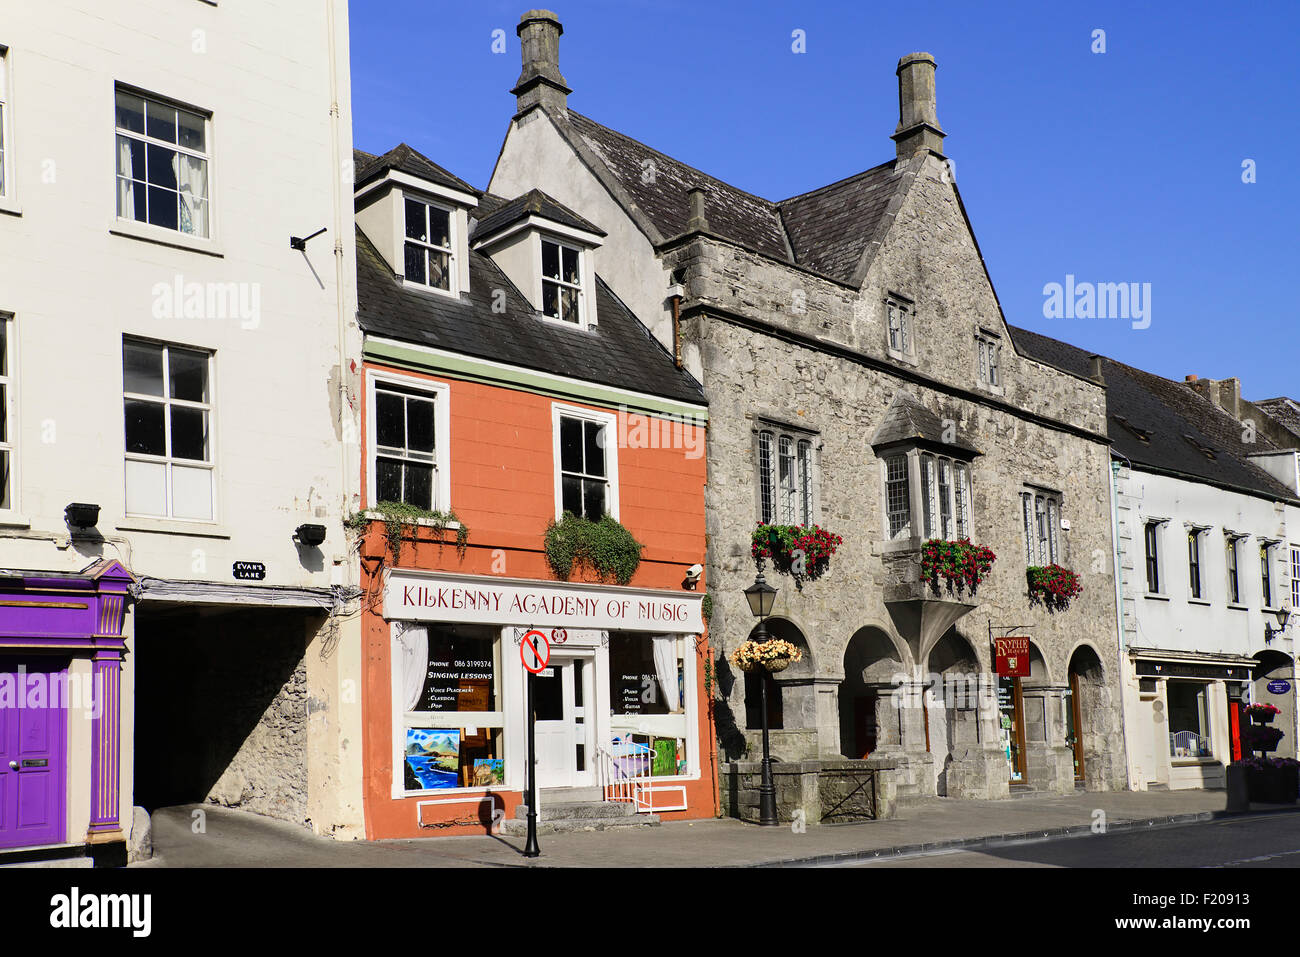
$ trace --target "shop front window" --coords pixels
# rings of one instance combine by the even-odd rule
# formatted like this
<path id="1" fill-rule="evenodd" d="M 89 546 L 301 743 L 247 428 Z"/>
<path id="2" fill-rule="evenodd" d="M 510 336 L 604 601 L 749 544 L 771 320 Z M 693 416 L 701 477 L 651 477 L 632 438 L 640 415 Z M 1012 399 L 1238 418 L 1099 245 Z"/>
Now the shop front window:
<path id="1" fill-rule="evenodd" d="M 686 774 L 688 769 L 688 717 L 687 713 L 685 639 L 675 635 L 611 632 L 609 643 L 609 687 L 612 736 L 650 748 L 651 772 L 654 777 Z"/>
<path id="2" fill-rule="evenodd" d="M 1200 758 L 1212 755 L 1207 704 L 1208 687 L 1205 683 L 1170 680 L 1167 686 L 1168 711 L 1169 715 L 1170 756 L 1174 758 Z"/>
<path id="3" fill-rule="evenodd" d="M 479 626 L 435 624 L 404 626 L 394 640 L 395 702 L 400 703 L 403 788 L 407 792 L 466 787 L 490 787 L 504 784 L 502 737 L 504 723 L 500 702 L 500 642 L 498 629 Z"/>

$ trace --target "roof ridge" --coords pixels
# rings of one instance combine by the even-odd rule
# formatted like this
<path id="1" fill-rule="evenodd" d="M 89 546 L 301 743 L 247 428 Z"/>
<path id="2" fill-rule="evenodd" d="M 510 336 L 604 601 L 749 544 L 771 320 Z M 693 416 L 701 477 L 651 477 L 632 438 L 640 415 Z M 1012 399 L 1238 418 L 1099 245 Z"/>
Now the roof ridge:
<path id="1" fill-rule="evenodd" d="M 892 166 L 897 163 L 897 159 L 893 159 L 842 178 L 831 183 L 776 201 L 778 207 L 791 202 L 823 192 L 842 185 L 888 166 Z"/>

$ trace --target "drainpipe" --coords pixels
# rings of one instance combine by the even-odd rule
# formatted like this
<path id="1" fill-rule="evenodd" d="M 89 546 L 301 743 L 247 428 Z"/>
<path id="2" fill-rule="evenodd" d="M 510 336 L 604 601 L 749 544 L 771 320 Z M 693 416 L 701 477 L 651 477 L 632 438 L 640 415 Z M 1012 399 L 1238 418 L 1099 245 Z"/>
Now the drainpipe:
<path id="1" fill-rule="evenodd" d="M 339 363 L 339 402 L 340 428 L 342 428 L 342 418 L 349 411 L 346 344 L 345 255 L 343 241 L 343 232 L 341 165 L 344 160 L 340 155 L 340 133 L 341 111 L 339 101 L 335 0 L 327 0 L 327 22 L 330 88 L 330 130 L 332 154 L 332 184 L 337 313 L 337 340 Z M 350 460 L 346 442 L 340 442 L 341 469 L 342 513 L 346 516 L 351 505 L 350 482 Z"/>
<path id="2" fill-rule="evenodd" d="M 1127 685 L 1124 667 L 1124 627 L 1123 623 L 1124 601 L 1122 591 L 1122 580 L 1117 501 L 1117 481 L 1119 462 L 1111 460 L 1108 472 L 1111 508 L 1115 593 L 1117 617 L 1117 664 L 1121 695 L 1120 703 L 1121 731 L 1124 742 L 1126 788 L 1132 790 L 1133 786 L 1126 725 Z"/>

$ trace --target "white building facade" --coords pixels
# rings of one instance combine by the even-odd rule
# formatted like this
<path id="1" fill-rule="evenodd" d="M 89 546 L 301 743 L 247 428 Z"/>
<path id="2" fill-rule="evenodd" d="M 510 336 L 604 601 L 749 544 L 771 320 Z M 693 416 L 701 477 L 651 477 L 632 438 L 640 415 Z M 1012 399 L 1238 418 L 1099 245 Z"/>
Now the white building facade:
<path id="1" fill-rule="evenodd" d="M 10 718 L 0 752 L 0 849 L 42 847 L 119 851 L 132 828 L 133 808 L 207 799 L 329 829 L 359 824 L 359 812 L 347 808 L 349 764 L 339 751 L 349 718 L 340 669 L 355 650 L 339 612 L 354 579 L 340 520 L 354 509 L 357 466 L 356 386 L 346 357 L 359 355 L 350 199 L 352 170 L 347 0 L 248 5 L 130 0 L 5 2 L 0 5 L 0 377 L 4 420 L 0 450 L 0 613 L 0 717 Z M 103 691 L 91 715 L 22 713 L 3 692 L 40 681 L 53 688 L 80 678 Z"/>

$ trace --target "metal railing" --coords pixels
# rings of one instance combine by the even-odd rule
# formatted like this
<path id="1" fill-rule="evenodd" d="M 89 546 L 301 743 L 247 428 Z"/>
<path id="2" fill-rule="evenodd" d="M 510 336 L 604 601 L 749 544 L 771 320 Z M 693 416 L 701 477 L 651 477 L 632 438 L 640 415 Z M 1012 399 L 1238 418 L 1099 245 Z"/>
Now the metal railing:
<path id="1" fill-rule="evenodd" d="M 650 813 L 652 808 L 651 772 L 654 753 L 650 747 L 615 737 L 608 748 L 598 748 L 600 780 L 604 800 L 632 803 L 638 813 Z"/>
<path id="2" fill-rule="evenodd" d="M 1193 731 L 1181 731 L 1169 733 L 1170 751 L 1170 757 L 1203 757 L 1210 756 L 1211 752 L 1209 738 L 1198 734 Z"/>

